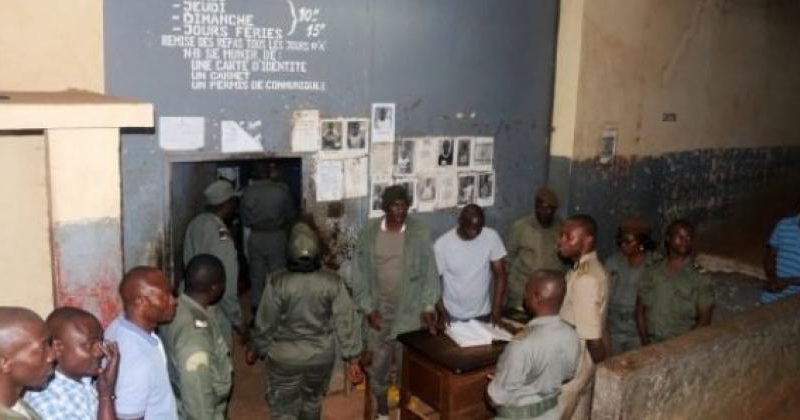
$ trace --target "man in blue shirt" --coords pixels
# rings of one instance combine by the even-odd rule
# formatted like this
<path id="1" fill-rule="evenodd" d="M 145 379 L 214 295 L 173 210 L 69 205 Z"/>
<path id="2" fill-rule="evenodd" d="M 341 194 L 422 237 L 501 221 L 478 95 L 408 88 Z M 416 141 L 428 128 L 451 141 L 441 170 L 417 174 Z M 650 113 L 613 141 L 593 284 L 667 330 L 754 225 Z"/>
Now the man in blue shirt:
<path id="1" fill-rule="evenodd" d="M 30 391 L 25 394 L 25 399 L 37 412 L 43 420 L 113 420 L 117 418 L 114 408 L 114 392 L 118 363 L 118 350 L 116 344 L 103 342 L 103 330 L 99 321 L 87 311 L 73 307 L 61 307 L 52 312 L 47 318 L 46 323 L 52 335 L 52 347 L 57 364 L 54 376 L 42 391 Z M 105 366 L 100 365 L 104 356 L 107 360 Z"/>
<path id="2" fill-rule="evenodd" d="M 106 337 L 119 343 L 120 361 L 116 389 L 116 410 L 118 419 L 177 420 L 177 409 L 167 370 L 167 361 L 162 343 L 155 331 L 158 324 L 170 321 L 175 316 L 176 302 L 170 291 L 167 279 L 161 271 L 152 267 L 135 267 L 124 276 L 119 289 L 123 304 L 124 313 L 118 316 L 106 329 Z"/>
<path id="3" fill-rule="evenodd" d="M 760 300 L 761 304 L 768 304 L 800 292 L 800 214 L 781 219 L 774 229 L 767 245 L 767 250 L 764 260 L 764 267 L 767 280 L 766 290 L 761 295 Z"/>

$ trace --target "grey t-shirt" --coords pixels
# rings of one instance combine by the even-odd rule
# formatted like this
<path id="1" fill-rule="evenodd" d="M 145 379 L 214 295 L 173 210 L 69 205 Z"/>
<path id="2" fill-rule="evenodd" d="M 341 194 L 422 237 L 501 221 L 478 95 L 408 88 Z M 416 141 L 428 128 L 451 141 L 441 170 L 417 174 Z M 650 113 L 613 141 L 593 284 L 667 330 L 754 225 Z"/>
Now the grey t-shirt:
<path id="1" fill-rule="evenodd" d="M 400 281 L 402 277 L 404 245 L 405 241 L 405 232 L 392 232 L 381 230 L 377 234 L 375 249 L 375 260 L 378 279 L 378 308 L 384 319 L 384 324 L 389 325 L 395 316 L 399 295 Z"/>

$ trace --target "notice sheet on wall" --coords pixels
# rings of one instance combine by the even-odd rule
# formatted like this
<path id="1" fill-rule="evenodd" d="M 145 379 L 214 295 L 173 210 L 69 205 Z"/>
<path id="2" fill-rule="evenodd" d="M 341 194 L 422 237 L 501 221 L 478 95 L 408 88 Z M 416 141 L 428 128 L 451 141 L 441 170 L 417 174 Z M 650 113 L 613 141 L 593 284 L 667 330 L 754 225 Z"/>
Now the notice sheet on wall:
<path id="1" fill-rule="evenodd" d="M 316 192 L 316 199 L 321 202 L 328 201 L 335 201 L 343 199 L 343 160 L 317 160 L 317 164 L 315 176 Z"/>
<path id="2" fill-rule="evenodd" d="M 160 117 L 158 122 L 159 144 L 163 150 L 174 151 L 185 151 L 198 150 L 204 147 L 205 125 L 205 118 L 201 117 Z"/>
<path id="3" fill-rule="evenodd" d="M 319 110 L 294 110 L 292 118 L 292 130 L 291 135 L 292 147 L 292 151 L 297 152 L 313 152 L 318 151 L 320 146 L 319 141 L 320 137 L 319 126 Z"/>

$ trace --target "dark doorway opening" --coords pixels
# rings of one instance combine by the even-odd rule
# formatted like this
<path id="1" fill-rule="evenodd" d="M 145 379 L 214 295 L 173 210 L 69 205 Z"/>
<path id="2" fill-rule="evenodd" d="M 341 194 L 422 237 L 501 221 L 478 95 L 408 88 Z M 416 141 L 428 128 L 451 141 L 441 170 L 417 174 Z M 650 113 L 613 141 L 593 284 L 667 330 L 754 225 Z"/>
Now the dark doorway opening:
<path id="1" fill-rule="evenodd" d="M 298 158 L 272 158 L 268 159 L 224 160 L 189 162 L 174 162 L 169 165 L 169 215 L 168 219 L 169 245 L 169 257 L 165 259 L 165 270 L 176 286 L 182 281 L 184 264 L 183 257 L 183 245 L 186 228 L 193 218 L 205 210 L 204 189 L 212 182 L 218 179 L 225 179 L 233 183 L 238 192 L 246 186 L 255 178 L 256 166 L 264 164 L 273 165 L 280 171 L 279 179 L 288 185 L 296 209 L 301 213 L 302 185 L 302 160 Z M 247 261 L 244 254 L 243 233 L 241 222 L 238 215 L 227 223 L 235 241 L 240 265 L 239 276 L 240 293 L 248 282 Z"/>

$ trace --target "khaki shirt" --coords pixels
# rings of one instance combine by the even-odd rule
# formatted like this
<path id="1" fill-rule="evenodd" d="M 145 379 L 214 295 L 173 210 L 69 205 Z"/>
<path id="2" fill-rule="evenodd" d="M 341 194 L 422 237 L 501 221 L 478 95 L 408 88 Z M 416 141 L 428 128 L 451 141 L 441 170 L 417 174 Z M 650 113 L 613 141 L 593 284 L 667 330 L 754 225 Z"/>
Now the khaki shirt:
<path id="1" fill-rule="evenodd" d="M 212 310 L 207 310 L 185 294 L 180 294 L 176 314 L 171 323 L 161 326 L 159 330 L 168 359 L 168 367 L 171 384 L 175 393 L 179 417 L 183 419 L 198 419 L 221 420 L 225 418 L 226 408 L 232 385 L 232 366 L 229 348 Z"/>
<path id="2" fill-rule="evenodd" d="M 696 323 L 699 309 L 711 306 L 715 301 L 713 285 L 707 277 L 699 272 L 698 267 L 692 262 L 688 262 L 677 272 L 670 271 L 666 266 L 666 260 L 645 271 L 639 283 L 638 293 L 640 301 L 645 309 L 648 336 L 654 342 L 660 342 L 690 331 Z"/>
<path id="3" fill-rule="evenodd" d="M 237 295 L 238 287 L 238 275 L 239 271 L 237 255 L 233 237 L 224 222 L 215 215 L 209 212 L 204 212 L 194 218 L 190 223 L 187 229 L 183 246 L 183 256 L 184 264 L 188 264 L 192 257 L 199 254 L 209 254 L 219 258 L 225 268 L 226 284 L 224 295 L 215 306 L 217 313 L 217 318 L 230 347 L 232 343 L 232 327 L 242 325 L 242 316 Z"/>
<path id="4" fill-rule="evenodd" d="M 572 269 L 566 275 L 567 290 L 560 312 L 562 319 L 574 326 L 579 337 L 583 340 L 593 340 L 602 338 L 606 318 L 609 290 L 609 278 L 603 266 L 598 259 L 596 252 L 592 252 L 582 256 Z"/>
<path id="5" fill-rule="evenodd" d="M 514 222 L 509 230 L 506 242 L 509 269 L 507 283 L 507 293 L 504 306 L 508 308 L 521 308 L 525 285 L 531 274 L 537 270 L 544 269 L 563 271 L 564 265 L 558 257 L 557 246 L 562 224 L 561 220 L 556 218 L 551 226 L 543 228 L 534 215 L 528 215 Z"/>

